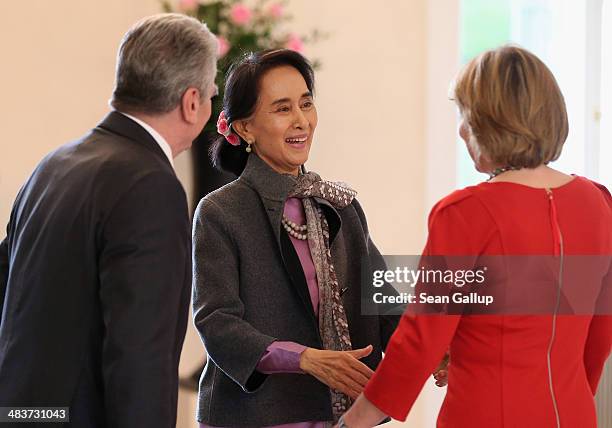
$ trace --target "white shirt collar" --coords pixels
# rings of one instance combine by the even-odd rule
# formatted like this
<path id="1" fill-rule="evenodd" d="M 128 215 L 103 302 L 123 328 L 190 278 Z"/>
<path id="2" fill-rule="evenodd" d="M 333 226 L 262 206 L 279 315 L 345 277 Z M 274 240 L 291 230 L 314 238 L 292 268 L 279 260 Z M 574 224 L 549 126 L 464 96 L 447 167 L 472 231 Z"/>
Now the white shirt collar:
<path id="1" fill-rule="evenodd" d="M 161 134 L 160 134 L 152 127 L 143 121 L 133 116 L 123 112 L 120 113 L 136 122 L 141 126 L 153 137 L 167 157 L 172 167 L 174 168 L 174 164 L 172 155 L 172 151 L 170 146 Z"/>

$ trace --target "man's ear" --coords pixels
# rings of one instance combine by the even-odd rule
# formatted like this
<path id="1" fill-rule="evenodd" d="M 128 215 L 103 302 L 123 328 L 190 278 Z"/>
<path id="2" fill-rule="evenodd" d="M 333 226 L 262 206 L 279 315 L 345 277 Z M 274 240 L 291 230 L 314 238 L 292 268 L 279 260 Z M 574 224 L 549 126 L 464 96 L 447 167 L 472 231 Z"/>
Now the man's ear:
<path id="1" fill-rule="evenodd" d="M 248 119 L 243 119 L 241 120 L 237 120 L 232 123 L 232 127 L 235 132 L 245 141 L 252 143 L 255 139 L 250 130 L 250 125 Z"/>
<path id="2" fill-rule="evenodd" d="M 200 99 L 200 93 L 198 89 L 190 87 L 184 93 L 181 99 L 181 114 L 183 119 L 187 122 L 191 124 L 197 123 L 198 117 L 198 111 L 201 106 Z"/>

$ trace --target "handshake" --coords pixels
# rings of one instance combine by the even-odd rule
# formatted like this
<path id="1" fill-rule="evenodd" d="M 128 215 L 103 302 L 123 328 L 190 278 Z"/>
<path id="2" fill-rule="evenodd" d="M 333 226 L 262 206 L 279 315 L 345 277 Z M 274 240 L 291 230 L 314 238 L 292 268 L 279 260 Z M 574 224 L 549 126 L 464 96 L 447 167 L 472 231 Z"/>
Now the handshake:
<path id="1" fill-rule="evenodd" d="M 368 356 L 374 349 L 369 345 L 364 348 L 348 351 L 336 351 L 308 348 L 302 352 L 300 359 L 300 367 L 304 372 L 313 376 L 332 389 L 343 393 L 355 400 L 362 392 L 374 372 L 360 360 Z M 436 386 L 443 387 L 447 385 L 448 379 L 448 368 L 450 361 L 450 356 L 447 352 L 433 373 Z"/>

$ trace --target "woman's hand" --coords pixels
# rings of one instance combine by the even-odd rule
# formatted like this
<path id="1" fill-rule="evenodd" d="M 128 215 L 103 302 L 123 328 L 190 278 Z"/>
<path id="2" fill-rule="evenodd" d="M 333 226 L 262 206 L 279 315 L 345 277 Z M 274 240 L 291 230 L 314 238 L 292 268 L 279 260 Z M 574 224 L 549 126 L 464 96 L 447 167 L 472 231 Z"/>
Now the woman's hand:
<path id="1" fill-rule="evenodd" d="M 446 353 L 439 365 L 434 371 L 433 375 L 435 380 L 436 380 L 435 384 L 439 387 L 443 387 L 447 385 L 448 381 L 448 367 L 450 363 L 450 354 Z"/>
<path id="2" fill-rule="evenodd" d="M 387 416 L 384 412 L 380 410 L 362 394 L 358 398 L 348 411 L 342 416 L 342 420 L 347 428 L 369 428 L 374 427 L 385 419 Z M 333 427 L 338 428 L 338 424 Z"/>
<path id="3" fill-rule="evenodd" d="M 302 352 L 300 359 L 300 367 L 304 372 L 313 376 L 331 388 L 339 391 L 351 397 L 352 399 L 356 399 L 363 390 L 367 382 L 374 372 L 371 369 L 359 360 L 369 355 L 373 349 L 372 345 L 368 345 L 367 347 L 355 350 L 347 351 L 339 351 L 321 350 L 313 348 L 308 348 Z"/>

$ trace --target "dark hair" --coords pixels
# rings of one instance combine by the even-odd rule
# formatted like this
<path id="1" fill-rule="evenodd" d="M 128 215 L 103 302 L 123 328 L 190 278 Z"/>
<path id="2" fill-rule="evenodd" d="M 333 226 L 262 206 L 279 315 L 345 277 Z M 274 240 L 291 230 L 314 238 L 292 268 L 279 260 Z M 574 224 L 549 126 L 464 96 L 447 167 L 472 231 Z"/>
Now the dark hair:
<path id="1" fill-rule="evenodd" d="M 302 75 L 309 91 L 314 92 L 314 72 L 308 60 L 294 50 L 280 49 L 247 53 L 231 65 L 226 76 L 223 103 L 223 107 L 228 123 L 232 123 L 236 120 L 248 118 L 254 113 L 259 96 L 260 84 L 263 75 L 270 70 L 282 66 L 290 66 L 294 68 Z M 213 165 L 223 171 L 229 172 L 239 176 L 245 168 L 249 153 L 246 152 L 246 142 L 240 137 L 240 145 L 234 146 L 228 143 L 224 136 L 219 135 L 210 148 L 210 154 Z"/>

